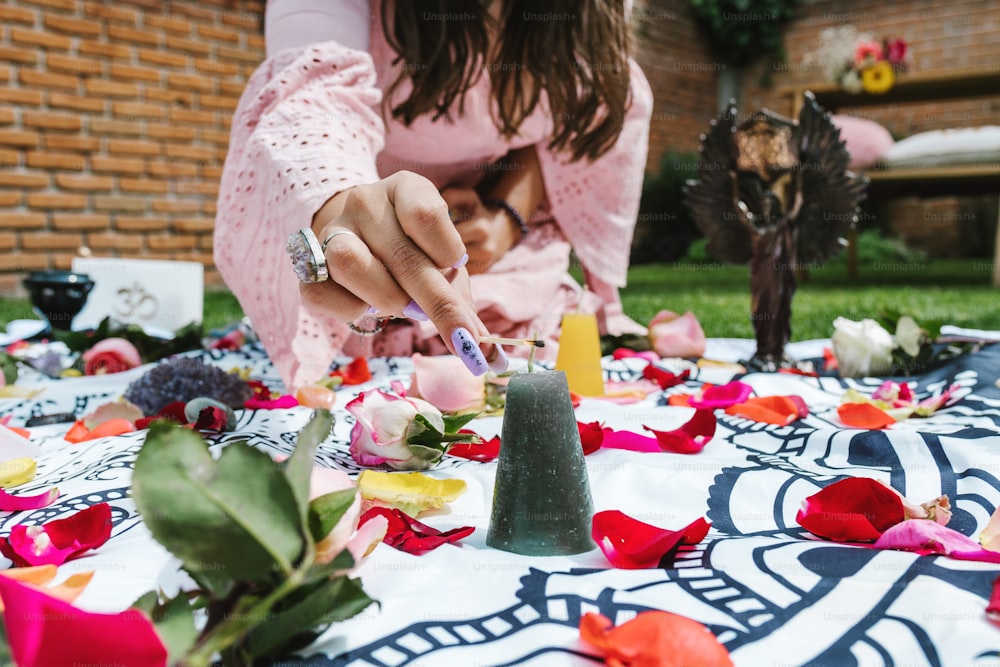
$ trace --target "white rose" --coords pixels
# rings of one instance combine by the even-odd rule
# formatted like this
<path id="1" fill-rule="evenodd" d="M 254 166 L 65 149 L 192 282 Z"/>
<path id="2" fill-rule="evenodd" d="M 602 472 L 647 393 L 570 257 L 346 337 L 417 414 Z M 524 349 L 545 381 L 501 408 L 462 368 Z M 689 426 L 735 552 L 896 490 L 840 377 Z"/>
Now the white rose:
<path id="1" fill-rule="evenodd" d="M 853 321 L 839 316 L 834 322 L 834 331 L 832 339 L 833 350 L 841 377 L 859 377 L 885 375 L 892 369 L 892 354 L 895 344 L 893 336 L 875 321 L 871 319 L 865 319 L 860 322 Z"/>

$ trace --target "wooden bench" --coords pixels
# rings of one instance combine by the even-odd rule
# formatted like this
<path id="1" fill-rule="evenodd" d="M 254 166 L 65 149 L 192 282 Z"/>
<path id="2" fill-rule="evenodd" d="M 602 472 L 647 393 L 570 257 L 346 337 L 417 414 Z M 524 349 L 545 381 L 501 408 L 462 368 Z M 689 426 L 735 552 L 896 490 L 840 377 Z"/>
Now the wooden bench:
<path id="1" fill-rule="evenodd" d="M 811 91 L 822 108 L 834 114 L 843 108 L 883 106 L 982 97 L 1000 97 L 1000 66 L 980 67 L 902 74 L 887 92 L 881 94 L 851 93 L 829 83 L 788 87 L 781 90 L 782 96 L 790 99 L 792 118 L 798 118 L 805 91 Z M 868 199 L 888 199 L 903 196 L 935 197 L 950 196 L 1000 195 L 1000 163 L 988 164 L 895 168 L 873 167 L 864 173 L 870 180 Z M 847 255 L 849 276 L 853 279 L 857 277 L 856 230 L 851 228 Z M 998 230 L 994 253 L 992 285 L 1000 288 L 1000 219 L 998 219 Z"/>

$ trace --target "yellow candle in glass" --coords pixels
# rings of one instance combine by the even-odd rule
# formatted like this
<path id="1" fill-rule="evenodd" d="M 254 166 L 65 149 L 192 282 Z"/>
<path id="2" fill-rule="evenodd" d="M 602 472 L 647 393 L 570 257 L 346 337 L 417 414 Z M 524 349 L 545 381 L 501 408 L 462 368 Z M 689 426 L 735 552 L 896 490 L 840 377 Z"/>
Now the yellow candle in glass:
<path id="1" fill-rule="evenodd" d="M 570 391 L 583 396 L 604 396 L 604 384 L 601 366 L 600 340 L 597 323 L 596 315 L 591 313 L 565 313 L 562 318 L 558 352 L 555 369 L 565 372 Z"/>

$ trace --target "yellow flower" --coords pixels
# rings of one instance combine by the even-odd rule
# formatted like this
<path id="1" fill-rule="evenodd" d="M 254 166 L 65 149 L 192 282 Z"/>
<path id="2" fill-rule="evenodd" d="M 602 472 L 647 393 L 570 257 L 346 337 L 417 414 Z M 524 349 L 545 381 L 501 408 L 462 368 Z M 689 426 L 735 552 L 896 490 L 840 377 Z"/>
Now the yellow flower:
<path id="1" fill-rule="evenodd" d="M 863 69 L 861 73 L 862 85 L 863 89 L 868 93 L 877 94 L 885 93 L 894 85 L 895 75 L 891 65 L 885 61 L 879 61 L 872 65 Z"/>

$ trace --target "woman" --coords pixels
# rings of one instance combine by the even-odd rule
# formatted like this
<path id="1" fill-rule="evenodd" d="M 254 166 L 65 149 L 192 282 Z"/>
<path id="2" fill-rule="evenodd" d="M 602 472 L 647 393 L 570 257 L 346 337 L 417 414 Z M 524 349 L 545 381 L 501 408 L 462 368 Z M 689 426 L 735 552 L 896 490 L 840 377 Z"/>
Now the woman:
<path id="1" fill-rule="evenodd" d="M 507 367 L 501 348 L 478 340 L 487 333 L 511 337 L 541 336 L 553 355 L 562 312 L 576 308 L 597 313 L 603 334 L 643 333 L 644 329 L 623 315 L 617 289 L 624 285 L 646 154 L 652 97 L 640 70 L 628 56 L 628 30 L 623 2 L 550 3 L 568 8 L 540 13 L 529 1 L 392 3 L 388 0 L 270 0 L 266 16 L 267 59 L 251 77 L 234 116 L 229 152 L 222 176 L 214 247 L 218 269 L 245 309 L 287 387 L 296 387 L 324 376 L 337 353 L 357 354 L 360 333 L 375 332 L 369 354 L 382 356 L 455 352 L 475 374 Z M 589 290 L 583 291 L 567 274 L 571 248 L 581 263 Z M 290 237 L 293 267 L 284 254 Z"/>

